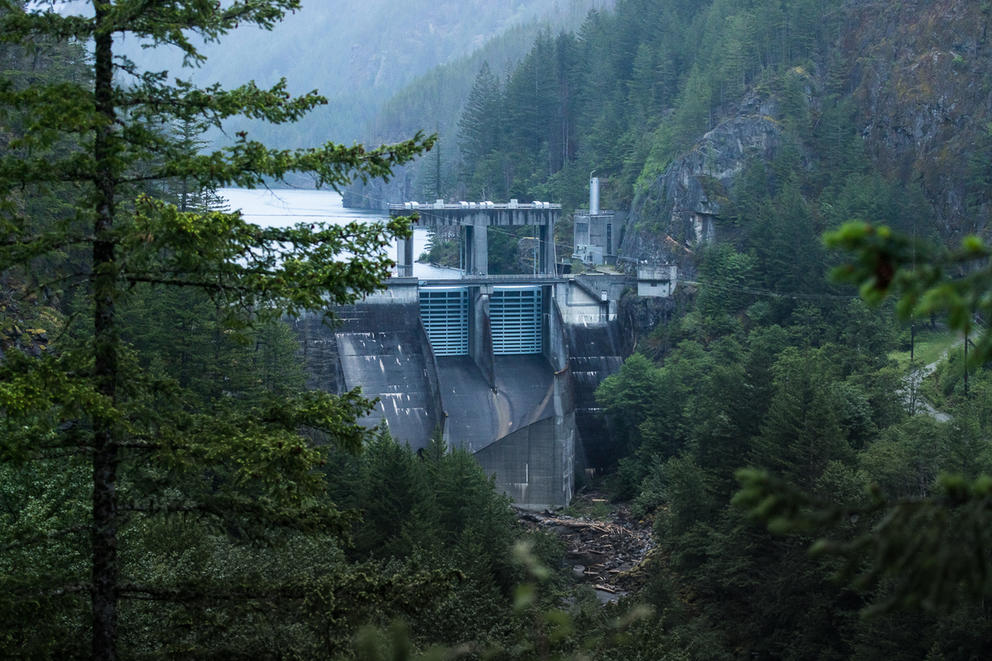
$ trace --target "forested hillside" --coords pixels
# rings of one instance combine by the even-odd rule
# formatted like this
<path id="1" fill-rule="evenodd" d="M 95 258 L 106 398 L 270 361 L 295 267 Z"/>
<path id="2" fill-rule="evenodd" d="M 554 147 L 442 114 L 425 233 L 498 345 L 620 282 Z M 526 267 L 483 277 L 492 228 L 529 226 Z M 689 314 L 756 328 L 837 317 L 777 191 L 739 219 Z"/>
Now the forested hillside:
<path id="1" fill-rule="evenodd" d="M 246 26 L 272 27 L 297 0 L 238 3 L 99 3 L 93 16 L 54 12 L 47 3 L 0 0 L 0 655 L 5 658 L 730 659 L 982 659 L 992 647 L 992 493 L 991 248 L 985 241 L 992 197 L 992 55 L 986 39 L 991 5 L 969 0 L 913 0 L 895 4 L 860 0 L 625 0 L 589 14 L 574 33 L 518 27 L 488 41 L 489 29 L 537 15 L 532 3 L 340 3 L 331 14 L 261 32 L 228 49 L 227 33 Z M 371 405 L 357 393 L 309 391 L 295 341 L 283 318 L 350 302 L 378 287 L 391 265 L 381 251 L 409 225 L 257 227 L 216 202 L 219 185 L 263 186 L 301 172 L 331 186 L 394 175 L 412 197 L 549 199 L 579 208 L 592 170 L 605 181 L 606 205 L 629 212 L 619 264 L 676 262 L 682 274 L 673 298 L 656 303 L 625 297 L 619 308 L 635 351 L 596 391 L 613 448 L 605 473 L 577 477 L 597 493 L 566 513 L 608 519 L 615 509 L 653 536 L 653 551 L 622 580 L 633 591 L 606 605 L 583 583 L 585 568 L 553 533 L 528 530 L 468 453 L 448 452 L 440 438 L 419 454 L 357 423 Z M 246 116 L 291 127 L 324 99 L 261 86 L 202 90 L 113 61 L 121 34 L 184 48 L 213 38 L 211 80 L 237 74 L 247 51 L 278 74 L 321 63 L 315 43 L 347 58 L 329 66 L 357 91 L 345 106 L 407 81 L 393 67 L 418 39 L 437 38 L 436 62 L 485 43 L 483 50 L 413 80 L 368 129 L 396 145 L 382 151 L 330 144 L 294 151 L 296 137 L 265 146 L 244 135 L 225 149 L 205 149 L 205 129 Z M 622 535 L 603 520 L 576 524 Z M 317 74 L 295 79 L 293 89 L 310 89 Z M 382 31 L 387 10 L 400 28 Z"/>
<path id="2" fill-rule="evenodd" d="M 263 122 L 233 121 L 226 127 L 228 136 L 247 128 L 261 140 L 293 147 L 327 140 L 381 144 L 380 137 L 367 128 L 385 102 L 413 79 L 438 66 L 469 55 L 505 33 L 545 24 L 556 29 L 577 26 L 590 6 L 609 4 L 612 0 L 515 0 L 511 2 L 412 0 L 398 3 L 390 0 L 336 0 L 332 2 L 308 2 L 286 17 L 282 30 L 274 32 L 247 27 L 232 33 L 222 46 L 202 45 L 207 59 L 196 69 L 183 72 L 201 85 L 217 82 L 233 86 L 253 80 L 267 87 L 284 77 L 288 79 L 292 94 L 318 89 L 328 97 L 328 104 L 290 126 L 274 127 Z M 154 70 L 167 69 L 173 75 L 181 71 L 182 55 L 177 49 L 161 48 L 145 52 L 136 39 L 124 39 L 123 53 Z"/>
<path id="3" fill-rule="evenodd" d="M 533 23 L 508 30 L 471 54 L 419 76 L 388 100 L 364 129 L 366 139 L 373 144 L 387 142 L 425 127 L 441 138 L 430 156 L 417 163 L 399 170 L 396 177 L 389 181 L 354 182 L 344 191 L 345 206 L 372 209 L 383 208 L 391 202 L 416 198 L 433 199 L 447 195 L 444 189 L 457 179 L 461 160 L 458 143 L 454 138 L 457 134 L 457 123 L 480 67 L 503 74 L 512 70 L 527 53 L 538 34 L 549 29 L 548 24 Z"/>
<path id="4" fill-rule="evenodd" d="M 440 189 L 450 198 L 477 197 L 485 185 L 488 198 L 555 199 L 570 208 L 582 204 L 589 171 L 605 180 L 607 203 L 632 210 L 629 252 L 664 250 L 651 237 L 695 240 L 692 222 L 737 216 L 731 193 L 750 160 L 792 159 L 810 174 L 801 191 L 805 199 L 842 195 L 846 176 L 871 168 L 874 175 L 924 196 L 944 234 L 985 227 L 988 214 L 983 171 L 988 103 L 986 26 L 989 8 L 977 2 L 908 2 L 886 7 L 867 1 L 752 3 L 729 1 L 693 3 L 640 0 L 619 3 L 616 12 L 595 12 L 576 33 L 542 34 L 520 66 L 507 77 L 490 65 L 488 74 L 481 71 L 454 134 L 442 132 L 442 140 L 458 142 L 458 164 L 449 165 Z M 652 224 L 665 232 L 636 232 Z"/>

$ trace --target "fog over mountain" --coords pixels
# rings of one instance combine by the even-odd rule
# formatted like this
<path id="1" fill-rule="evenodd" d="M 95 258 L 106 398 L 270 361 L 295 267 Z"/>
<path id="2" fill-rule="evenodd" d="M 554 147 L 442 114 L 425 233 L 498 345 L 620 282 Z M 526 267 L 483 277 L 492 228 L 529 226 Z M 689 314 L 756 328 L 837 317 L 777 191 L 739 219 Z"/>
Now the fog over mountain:
<path id="1" fill-rule="evenodd" d="M 248 128 L 254 136 L 270 141 L 277 139 L 285 146 L 298 146 L 331 140 L 346 143 L 368 139 L 362 129 L 374 116 L 383 103 L 410 80 L 436 66 L 469 54 L 514 26 L 542 22 L 552 27 L 579 24 L 590 8 L 612 5 L 612 0 L 514 0 L 495 2 L 484 0 L 328 0 L 321 2 L 308 0 L 301 11 L 291 14 L 272 31 L 249 28 L 237 30 L 226 37 L 222 47 L 211 43 L 202 49 L 208 60 L 201 68 L 185 70 L 178 74 L 201 84 L 219 82 L 227 86 L 254 80 L 261 86 L 270 86 L 285 76 L 293 93 L 303 93 L 317 88 L 330 102 L 294 126 L 276 129 L 255 124 L 239 124 L 226 127 L 228 134 Z M 135 43 L 123 42 L 130 58 L 176 75 L 182 67 L 179 51 L 144 51 Z"/>

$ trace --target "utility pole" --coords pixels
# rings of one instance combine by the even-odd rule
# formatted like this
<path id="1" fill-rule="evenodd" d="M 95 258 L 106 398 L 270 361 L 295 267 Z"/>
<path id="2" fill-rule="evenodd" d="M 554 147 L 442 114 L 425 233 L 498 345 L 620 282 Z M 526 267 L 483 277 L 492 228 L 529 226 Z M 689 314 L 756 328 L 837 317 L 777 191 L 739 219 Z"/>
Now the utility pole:
<path id="1" fill-rule="evenodd" d="M 913 369 L 915 362 L 915 310 L 911 312 L 911 369 Z M 916 217 L 914 213 L 913 219 L 912 236 L 912 264 L 913 274 L 915 278 L 916 266 Z"/>
<path id="2" fill-rule="evenodd" d="M 969 393 L 968 355 L 969 330 L 967 326 L 966 326 L 964 342 L 964 383 L 965 397 L 969 398 Z"/>
<path id="3" fill-rule="evenodd" d="M 443 199 L 441 191 L 441 152 L 440 139 L 439 137 L 434 147 L 436 156 L 435 159 L 435 199 Z M 434 133 L 439 133 L 438 129 L 436 128 Z"/>
<path id="4" fill-rule="evenodd" d="M 915 365 L 915 317 L 911 316 L 911 353 L 910 360 L 911 368 Z"/>

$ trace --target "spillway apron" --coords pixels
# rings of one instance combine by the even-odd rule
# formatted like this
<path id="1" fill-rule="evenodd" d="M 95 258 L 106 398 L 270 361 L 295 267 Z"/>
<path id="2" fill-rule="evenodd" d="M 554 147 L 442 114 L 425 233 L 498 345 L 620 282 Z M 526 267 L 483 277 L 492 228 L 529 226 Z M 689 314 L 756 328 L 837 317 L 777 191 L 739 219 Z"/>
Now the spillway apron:
<path id="1" fill-rule="evenodd" d="M 420 288 L 419 297 L 421 318 L 433 351 L 436 356 L 469 355 L 468 289 L 464 288 L 452 287 L 439 288 Z"/>
<path id="2" fill-rule="evenodd" d="M 542 289 L 538 286 L 496 286 L 490 298 L 490 314 L 494 355 L 525 354 L 540 354 L 542 350 Z"/>

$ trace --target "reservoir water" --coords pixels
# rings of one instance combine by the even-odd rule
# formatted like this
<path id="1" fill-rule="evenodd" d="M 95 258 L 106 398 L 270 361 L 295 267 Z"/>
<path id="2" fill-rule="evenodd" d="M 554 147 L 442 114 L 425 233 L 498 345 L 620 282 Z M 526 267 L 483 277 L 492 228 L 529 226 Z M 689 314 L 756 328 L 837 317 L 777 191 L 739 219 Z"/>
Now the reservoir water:
<path id="1" fill-rule="evenodd" d="M 357 220 L 372 223 L 383 222 L 389 218 L 385 212 L 344 208 L 340 194 L 330 190 L 294 189 L 252 189 L 222 188 L 217 191 L 219 195 L 228 201 L 232 210 L 240 209 L 244 218 L 248 221 L 262 226 L 285 227 L 304 222 L 323 222 L 342 224 Z M 453 278 L 461 277 L 460 270 L 419 263 L 414 263 L 414 276 L 422 279 Z M 424 229 L 414 229 L 414 253 L 417 257 L 427 249 L 428 232 Z M 390 248 L 389 256 L 396 261 L 396 244 Z"/>

